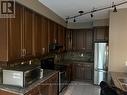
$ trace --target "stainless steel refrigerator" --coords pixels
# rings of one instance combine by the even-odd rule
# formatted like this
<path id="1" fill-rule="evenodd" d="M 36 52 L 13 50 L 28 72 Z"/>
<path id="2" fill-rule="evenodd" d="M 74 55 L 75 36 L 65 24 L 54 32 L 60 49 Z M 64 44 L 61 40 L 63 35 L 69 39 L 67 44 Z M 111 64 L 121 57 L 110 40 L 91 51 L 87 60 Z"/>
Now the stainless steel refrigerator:
<path id="1" fill-rule="evenodd" d="M 108 65 L 108 43 L 106 42 L 95 42 L 94 45 L 94 84 L 99 85 L 101 81 L 106 81 L 107 77 Z"/>

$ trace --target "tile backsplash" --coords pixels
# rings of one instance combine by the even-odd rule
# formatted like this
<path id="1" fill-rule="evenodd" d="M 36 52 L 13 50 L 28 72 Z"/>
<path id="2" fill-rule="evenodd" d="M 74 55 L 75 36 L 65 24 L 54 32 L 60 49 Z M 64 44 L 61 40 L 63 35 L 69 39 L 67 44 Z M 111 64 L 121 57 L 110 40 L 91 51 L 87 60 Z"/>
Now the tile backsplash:
<path id="1" fill-rule="evenodd" d="M 64 59 L 67 60 L 71 60 L 84 61 L 94 61 L 93 54 L 92 52 L 88 52 L 78 51 L 68 51 L 70 52 L 66 52 L 64 55 Z"/>

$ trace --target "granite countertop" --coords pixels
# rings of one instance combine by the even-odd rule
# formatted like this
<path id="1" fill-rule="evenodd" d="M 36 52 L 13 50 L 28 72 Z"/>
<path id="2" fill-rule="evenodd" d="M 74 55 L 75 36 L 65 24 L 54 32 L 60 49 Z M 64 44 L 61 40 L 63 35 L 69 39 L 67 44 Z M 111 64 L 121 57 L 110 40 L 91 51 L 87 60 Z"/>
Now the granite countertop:
<path id="1" fill-rule="evenodd" d="M 124 91 L 127 91 L 127 73 L 117 72 L 111 72 L 111 77 L 114 84 L 117 88 L 119 88 Z M 119 78 L 120 79 L 126 79 L 126 83 L 120 82 Z"/>
<path id="2" fill-rule="evenodd" d="M 57 73 L 57 71 L 44 69 L 43 72 L 43 78 L 40 79 L 35 82 L 29 86 L 24 88 L 13 86 L 6 85 L 0 84 L 0 90 L 6 91 L 12 93 L 20 95 L 23 95 L 37 86 L 41 84 L 39 83 L 41 83 L 46 80 L 53 75 Z"/>
<path id="3" fill-rule="evenodd" d="M 76 63 L 80 63 L 80 62 L 85 64 L 86 63 L 94 63 L 94 61 L 90 61 L 78 60 L 64 60 L 61 62 L 66 63 L 70 63 L 68 62 L 72 63 L 70 62 Z"/>

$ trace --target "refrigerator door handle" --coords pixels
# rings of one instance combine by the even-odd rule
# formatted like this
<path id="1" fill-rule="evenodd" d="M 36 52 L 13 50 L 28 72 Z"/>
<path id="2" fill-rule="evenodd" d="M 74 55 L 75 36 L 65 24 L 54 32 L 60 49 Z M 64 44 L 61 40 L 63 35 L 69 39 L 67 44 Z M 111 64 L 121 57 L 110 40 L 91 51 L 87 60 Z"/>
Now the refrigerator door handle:
<path id="1" fill-rule="evenodd" d="M 99 71 L 107 71 L 105 69 L 101 69 L 97 68 L 94 70 Z"/>

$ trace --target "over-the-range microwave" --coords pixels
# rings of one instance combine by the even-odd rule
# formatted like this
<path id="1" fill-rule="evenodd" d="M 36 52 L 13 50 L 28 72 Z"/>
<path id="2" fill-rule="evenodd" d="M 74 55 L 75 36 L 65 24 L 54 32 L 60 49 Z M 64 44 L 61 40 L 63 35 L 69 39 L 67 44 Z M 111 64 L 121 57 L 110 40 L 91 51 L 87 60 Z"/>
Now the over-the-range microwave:
<path id="1" fill-rule="evenodd" d="M 33 66 L 25 65 L 27 66 L 23 65 L 25 66 L 20 66 L 15 68 L 3 69 L 3 84 L 8 85 L 17 86 L 22 87 L 26 87 L 34 82 L 40 78 L 40 76 L 41 70 L 39 66 Z"/>

